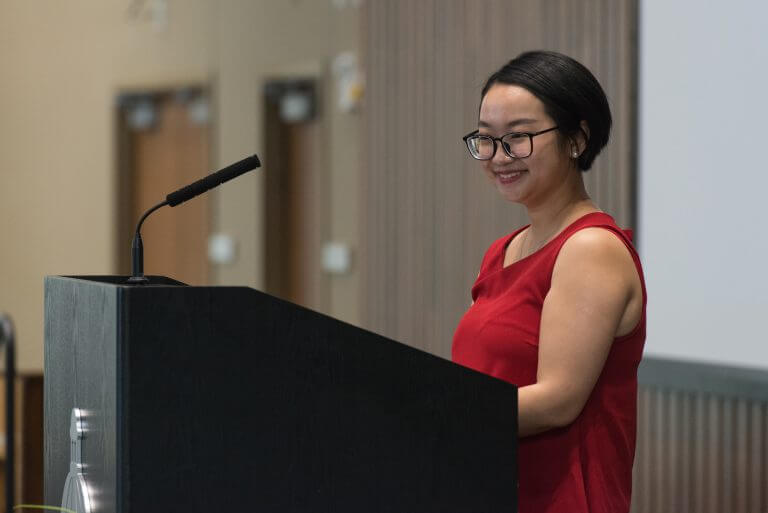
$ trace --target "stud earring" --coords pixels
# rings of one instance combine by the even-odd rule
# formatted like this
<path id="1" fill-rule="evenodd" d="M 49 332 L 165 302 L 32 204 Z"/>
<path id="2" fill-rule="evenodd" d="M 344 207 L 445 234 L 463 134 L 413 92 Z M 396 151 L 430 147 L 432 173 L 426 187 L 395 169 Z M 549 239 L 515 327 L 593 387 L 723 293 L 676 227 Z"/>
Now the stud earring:
<path id="1" fill-rule="evenodd" d="M 578 152 L 574 151 L 572 154 L 573 158 L 577 158 L 579 156 Z"/>

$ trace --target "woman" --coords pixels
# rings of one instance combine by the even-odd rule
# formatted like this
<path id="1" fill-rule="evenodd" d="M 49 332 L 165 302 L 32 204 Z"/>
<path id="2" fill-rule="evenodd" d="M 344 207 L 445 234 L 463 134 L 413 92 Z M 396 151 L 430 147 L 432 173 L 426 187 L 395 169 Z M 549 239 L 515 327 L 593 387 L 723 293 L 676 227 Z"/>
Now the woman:
<path id="1" fill-rule="evenodd" d="M 612 117 L 605 94 L 594 76 L 576 60 L 554 52 L 527 52 L 514 59 L 491 76 L 482 91 L 478 129 L 464 138 L 471 155 L 480 161 L 484 171 L 506 200 L 525 205 L 531 224 L 493 242 L 486 254 L 472 292 L 473 303 L 462 319 L 453 338 L 452 360 L 519 386 L 519 513 L 629 512 L 636 423 L 637 370 L 645 339 L 645 291 L 640 262 L 628 236 L 587 196 L 582 176 L 608 141 Z"/>

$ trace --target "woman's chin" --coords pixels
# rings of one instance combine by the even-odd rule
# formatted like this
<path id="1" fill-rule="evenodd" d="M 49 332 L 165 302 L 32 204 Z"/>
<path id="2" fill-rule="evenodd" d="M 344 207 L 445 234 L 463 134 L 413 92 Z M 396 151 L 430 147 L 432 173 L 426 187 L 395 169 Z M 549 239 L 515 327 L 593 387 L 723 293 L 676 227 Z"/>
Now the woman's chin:
<path id="1" fill-rule="evenodd" d="M 496 179 L 495 184 L 497 189 L 500 194 L 505 200 L 516 203 L 522 203 L 524 196 L 524 187 L 521 187 L 519 183 L 504 183 Z"/>

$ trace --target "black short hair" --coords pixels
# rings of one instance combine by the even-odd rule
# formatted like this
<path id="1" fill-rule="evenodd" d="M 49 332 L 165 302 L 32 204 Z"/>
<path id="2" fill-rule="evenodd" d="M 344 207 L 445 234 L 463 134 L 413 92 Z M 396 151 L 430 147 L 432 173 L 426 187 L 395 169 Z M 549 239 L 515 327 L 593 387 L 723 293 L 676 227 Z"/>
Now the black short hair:
<path id="1" fill-rule="evenodd" d="M 554 121 L 564 136 L 571 137 L 581 130 L 580 121 L 585 120 L 588 127 L 586 147 L 578 159 L 578 167 L 583 171 L 590 169 L 595 158 L 608 142 L 612 123 L 612 118 L 607 98 L 600 84 L 591 72 L 583 65 L 571 57 L 553 51 L 529 51 L 519 55 L 490 76 L 482 90 L 481 101 L 492 86 L 497 83 L 520 86 L 529 91 L 543 103 L 547 113 Z"/>

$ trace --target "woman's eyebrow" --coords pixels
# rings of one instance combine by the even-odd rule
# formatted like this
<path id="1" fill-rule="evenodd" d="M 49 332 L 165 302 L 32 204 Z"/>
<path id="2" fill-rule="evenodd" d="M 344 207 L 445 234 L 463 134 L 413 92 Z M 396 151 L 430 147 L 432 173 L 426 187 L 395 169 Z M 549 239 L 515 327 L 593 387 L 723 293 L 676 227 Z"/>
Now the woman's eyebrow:
<path id="1" fill-rule="evenodd" d="M 527 118 L 520 118 L 507 123 L 506 128 L 511 129 L 517 126 L 522 125 L 534 123 L 538 120 Z M 479 120 L 478 127 L 483 128 L 492 128 L 490 124 L 482 120 Z"/>

